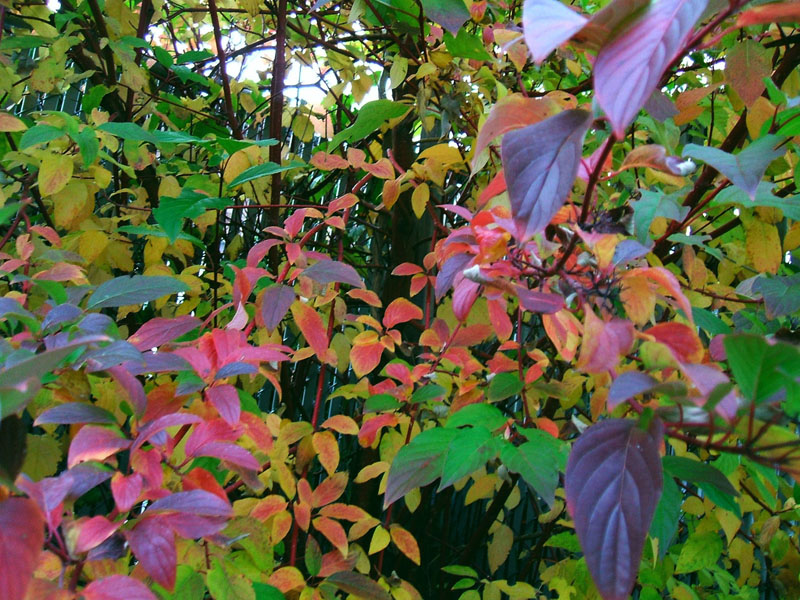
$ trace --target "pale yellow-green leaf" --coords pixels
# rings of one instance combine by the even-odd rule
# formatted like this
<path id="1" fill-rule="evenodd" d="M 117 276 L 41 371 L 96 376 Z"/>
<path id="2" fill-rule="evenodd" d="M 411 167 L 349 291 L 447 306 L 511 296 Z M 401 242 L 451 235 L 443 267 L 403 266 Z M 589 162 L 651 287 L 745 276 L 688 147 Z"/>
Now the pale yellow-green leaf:
<path id="1" fill-rule="evenodd" d="M 52 199 L 54 207 L 53 213 L 55 224 L 60 228 L 73 231 L 82 221 L 90 216 L 94 206 L 94 200 L 90 198 L 86 184 L 82 181 L 72 180 L 61 191 L 53 195 Z"/>
<path id="2" fill-rule="evenodd" d="M 417 218 L 421 218 L 425 211 L 430 195 L 430 189 L 426 182 L 422 182 L 413 190 L 411 201 L 413 211 Z"/>
<path id="3" fill-rule="evenodd" d="M 301 141 L 305 143 L 309 142 L 313 139 L 314 129 L 313 125 L 307 115 L 296 115 L 292 122 L 292 130 L 295 136 Z"/>
<path id="4" fill-rule="evenodd" d="M 38 182 L 39 190 L 42 196 L 50 196 L 62 190 L 68 183 L 73 173 L 73 162 L 71 157 L 63 155 L 48 154 L 42 161 L 38 175 Z"/>
<path id="5" fill-rule="evenodd" d="M 55 474 L 62 456 L 62 449 L 57 440 L 48 435 L 36 435 L 28 434 L 25 460 L 21 471 L 37 482 L 45 477 Z"/>
<path id="6" fill-rule="evenodd" d="M 109 239 L 105 232 L 98 230 L 91 230 L 83 232 L 80 237 L 78 249 L 79 253 L 89 264 L 95 262 L 109 244 Z"/>
<path id="7" fill-rule="evenodd" d="M 378 525 L 375 529 L 372 536 L 368 552 L 371 555 L 381 551 L 388 545 L 391 539 L 390 533 L 382 526 Z"/>
<path id="8" fill-rule="evenodd" d="M 394 89 L 398 87 L 405 79 L 408 69 L 408 58 L 397 55 L 393 58 L 390 70 L 390 76 L 391 88 Z"/>

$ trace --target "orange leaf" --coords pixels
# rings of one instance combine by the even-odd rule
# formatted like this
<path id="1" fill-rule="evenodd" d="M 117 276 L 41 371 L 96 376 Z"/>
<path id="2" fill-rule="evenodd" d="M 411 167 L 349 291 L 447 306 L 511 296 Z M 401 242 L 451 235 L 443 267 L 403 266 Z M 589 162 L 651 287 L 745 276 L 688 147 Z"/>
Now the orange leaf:
<path id="1" fill-rule="evenodd" d="M 336 521 L 323 516 L 313 519 L 314 528 L 330 541 L 333 546 L 339 550 L 343 557 L 346 557 L 348 553 L 348 547 L 347 536 L 342 526 Z"/>
<path id="2" fill-rule="evenodd" d="M 301 588 L 305 586 L 305 580 L 301 572 L 296 567 L 283 567 L 274 572 L 268 579 L 269 584 L 277 588 L 284 594 L 290 591 Z"/>
<path id="3" fill-rule="evenodd" d="M 780 3 L 776 2 L 751 8 L 739 14 L 736 23 L 736 27 L 742 27 L 752 25 L 763 24 L 775 22 L 793 22 L 800 21 L 800 4 L 794 1 Z"/>
<path id="4" fill-rule="evenodd" d="M 334 502 L 343 494 L 348 482 L 348 474 L 345 472 L 337 472 L 320 483 L 313 492 L 312 499 L 312 504 L 314 508 L 318 508 Z"/>
<path id="5" fill-rule="evenodd" d="M 376 293 L 368 290 L 356 289 L 348 290 L 347 295 L 351 297 L 362 301 L 371 306 L 378 307 L 378 308 L 382 307 L 382 302 Z"/>
<path id="6" fill-rule="evenodd" d="M 365 163 L 362 168 L 376 177 L 382 179 L 394 179 L 395 175 L 395 171 L 391 162 L 386 158 L 381 158 L 376 163 L 372 164 Z"/>
<path id="7" fill-rule="evenodd" d="M 553 314 L 542 314 L 542 319 L 545 330 L 550 339 L 563 359 L 568 362 L 573 360 L 580 340 L 581 325 L 574 315 L 565 309 L 563 309 Z"/>
<path id="8" fill-rule="evenodd" d="M 421 560 L 419 547 L 413 535 L 399 525 L 393 524 L 389 527 L 392 541 L 395 545 L 406 557 L 417 565 L 421 565 Z"/>
<path id="9" fill-rule="evenodd" d="M 291 514 L 286 511 L 282 511 L 275 515 L 272 523 L 271 534 L 271 543 L 276 544 L 284 538 L 289 532 L 292 526 L 293 520 Z"/>
<path id="10" fill-rule="evenodd" d="M 345 169 L 349 168 L 349 164 L 347 160 L 339 156 L 323 152 L 316 152 L 311 158 L 310 163 L 319 169 L 325 171 L 336 169 Z"/>
<path id="11" fill-rule="evenodd" d="M 653 315 L 655 307 L 656 297 L 646 277 L 634 276 L 624 276 L 621 282 L 620 300 L 621 299 L 627 315 L 636 325 L 641 326 L 647 323 Z"/>
<path id="12" fill-rule="evenodd" d="M 270 495 L 260 500 L 252 510 L 250 516 L 262 522 L 265 521 L 274 515 L 286 509 L 288 504 L 283 497 L 276 495 Z"/>
<path id="13" fill-rule="evenodd" d="M 691 304 L 681 290 L 680 285 L 676 277 L 669 271 L 662 267 L 649 267 L 647 268 L 634 269 L 631 273 L 635 273 L 643 276 L 653 281 L 663 288 L 667 293 L 673 297 L 678 305 L 684 312 L 687 318 L 693 322 Z"/>
<path id="14" fill-rule="evenodd" d="M 395 276 L 408 276 L 420 273 L 423 273 L 423 269 L 419 266 L 408 262 L 406 262 L 399 265 L 393 270 L 391 274 Z"/>
<path id="15" fill-rule="evenodd" d="M 370 515 L 363 509 L 357 506 L 341 503 L 332 503 L 320 509 L 319 514 L 323 516 L 354 522 L 370 518 Z"/>
<path id="16" fill-rule="evenodd" d="M 406 322 L 415 319 L 422 319 L 423 315 L 422 309 L 417 306 L 410 301 L 404 298 L 398 298 L 387 306 L 383 319 L 383 324 L 387 329 L 392 327 L 397 324 Z"/>
<path id="17" fill-rule="evenodd" d="M 686 363 L 696 363 L 701 361 L 704 353 L 704 349 L 701 342 L 694 329 L 682 323 L 671 322 L 654 325 L 643 333 L 652 336 L 659 342 L 665 345 L 670 349 L 677 360 Z"/>
<path id="18" fill-rule="evenodd" d="M 336 415 L 331 417 L 322 423 L 321 427 L 325 429 L 330 429 L 342 434 L 351 435 L 357 435 L 359 430 L 358 426 L 352 418 L 345 415 Z"/>
<path id="19" fill-rule="evenodd" d="M 339 446 L 334 434 L 329 431 L 321 431 L 313 434 L 312 441 L 313 446 L 318 455 L 319 461 L 329 476 L 333 474 L 338 466 L 340 458 Z"/>
<path id="20" fill-rule="evenodd" d="M 317 577 L 326 577 L 330 575 L 344 571 L 350 571 L 354 568 L 357 557 L 356 553 L 351 554 L 349 558 L 342 557 L 340 552 L 334 550 L 323 555 L 322 560 L 322 565 Z"/>
<path id="21" fill-rule="evenodd" d="M 307 532 L 311 518 L 311 506 L 307 503 L 303 502 L 299 502 L 295 504 L 293 511 L 296 523 L 302 530 Z"/>
<path id="22" fill-rule="evenodd" d="M 356 376 L 359 378 L 373 371 L 379 365 L 384 348 L 380 342 L 367 345 L 362 345 L 358 344 L 353 346 L 350 351 L 350 355 L 351 365 Z"/>
<path id="23" fill-rule="evenodd" d="M 292 303 L 291 310 L 294 319 L 307 342 L 321 361 L 325 362 L 328 354 L 328 348 L 327 327 L 324 325 L 321 316 L 312 308 L 299 300 Z"/>

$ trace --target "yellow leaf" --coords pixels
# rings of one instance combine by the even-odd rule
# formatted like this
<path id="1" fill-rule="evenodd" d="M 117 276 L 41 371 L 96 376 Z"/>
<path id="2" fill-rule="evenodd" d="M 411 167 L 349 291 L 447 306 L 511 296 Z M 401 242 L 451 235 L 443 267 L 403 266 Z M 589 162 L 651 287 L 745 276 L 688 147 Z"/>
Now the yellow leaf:
<path id="1" fill-rule="evenodd" d="M 488 560 L 491 574 L 493 573 L 504 563 L 508 556 L 512 546 L 514 537 L 513 532 L 507 525 L 501 524 L 494 533 L 492 540 L 489 544 L 488 549 Z"/>
<path id="2" fill-rule="evenodd" d="M 418 507 L 421 501 L 421 492 L 418 487 L 413 489 L 405 495 L 404 500 L 409 512 L 414 513 Z"/>
<path id="3" fill-rule="evenodd" d="M 493 494 L 498 478 L 494 473 L 484 475 L 476 480 L 474 484 L 470 488 L 465 499 L 465 506 L 471 504 L 471 503 L 488 497 Z"/>
<path id="4" fill-rule="evenodd" d="M 50 196 L 62 190 L 68 183 L 73 173 L 73 162 L 71 157 L 62 155 L 48 154 L 42 161 L 38 175 L 38 180 L 39 190 L 42 196 Z"/>
<path id="5" fill-rule="evenodd" d="M 375 529 L 372 536 L 368 552 L 371 555 L 381 551 L 389 544 L 391 538 L 389 532 L 384 527 L 379 525 Z"/>
<path id="6" fill-rule="evenodd" d="M 777 228 L 773 225 L 764 222 L 758 219 L 753 219 L 746 233 L 746 248 L 748 257 L 751 264 L 758 272 L 776 274 L 782 262 L 782 255 L 780 239 Z"/>
<path id="7" fill-rule="evenodd" d="M 84 220 L 90 216 L 94 208 L 94 200 L 90 198 L 86 184 L 80 181 L 72 180 L 63 189 L 52 197 L 54 208 L 54 220 L 57 227 L 71 231 L 75 230 Z"/>
<path id="8" fill-rule="evenodd" d="M 622 301 L 627 315 L 636 325 L 641 326 L 649 322 L 655 309 L 656 297 L 649 284 L 647 279 L 643 277 L 632 276 L 623 278 L 620 296 Z"/>
<path id="9" fill-rule="evenodd" d="M 784 238 L 783 247 L 784 252 L 792 251 L 800 246 L 800 222 L 794 222 L 789 228 Z"/>
<path id="10" fill-rule="evenodd" d="M 55 474 L 62 456 L 62 450 L 57 440 L 47 435 L 36 435 L 28 434 L 25 458 L 22 468 L 22 472 L 29 476 L 32 480 L 37 481 Z"/>
<path id="11" fill-rule="evenodd" d="M 423 182 L 418 185 L 413 191 L 411 201 L 413 211 L 417 218 L 421 218 L 425 211 L 430 197 L 430 190 L 428 184 Z"/>
<path id="12" fill-rule="evenodd" d="M 299 140 L 305 143 L 309 142 L 313 139 L 314 129 L 313 125 L 307 115 L 296 115 L 292 122 L 292 131 Z"/>
<path id="13" fill-rule="evenodd" d="M 456 164 L 462 163 L 463 159 L 459 150 L 456 148 L 447 144 L 438 144 L 425 150 L 419 155 L 419 159 L 425 159 L 430 158 L 436 162 L 444 166 L 450 166 Z"/>
<path id="14" fill-rule="evenodd" d="M 389 210 L 395 204 L 399 196 L 400 188 L 400 183 L 396 180 L 388 180 L 383 183 L 382 201 L 385 207 Z"/>
<path id="15" fill-rule="evenodd" d="M 95 262 L 109 244 L 109 239 L 105 232 L 98 230 L 90 230 L 85 232 L 80 236 L 78 253 L 85 258 L 88 264 Z"/>
<path id="16" fill-rule="evenodd" d="M 408 69 L 408 60 L 407 58 L 397 55 L 392 60 L 392 65 L 390 69 L 390 76 L 391 88 L 394 89 L 398 87 L 405 79 Z"/>

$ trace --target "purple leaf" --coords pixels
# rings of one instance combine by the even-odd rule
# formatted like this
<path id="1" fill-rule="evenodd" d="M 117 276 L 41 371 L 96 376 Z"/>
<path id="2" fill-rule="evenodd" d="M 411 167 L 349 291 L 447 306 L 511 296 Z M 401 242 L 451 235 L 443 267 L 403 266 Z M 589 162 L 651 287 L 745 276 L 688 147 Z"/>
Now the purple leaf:
<path id="1" fill-rule="evenodd" d="M 613 263 L 618 266 L 623 265 L 631 261 L 644 257 L 650 252 L 651 248 L 644 245 L 633 239 L 627 239 L 621 241 L 615 248 L 613 259 Z"/>
<path id="2" fill-rule="evenodd" d="M 166 516 L 166 520 L 171 528 L 180 536 L 189 539 L 195 539 L 207 536 L 213 535 L 225 528 L 228 523 L 228 519 L 224 517 L 206 517 L 198 516 L 182 513 L 173 513 Z"/>
<path id="3" fill-rule="evenodd" d="M 144 360 L 140 351 L 130 343 L 122 340 L 115 340 L 110 343 L 100 348 L 91 350 L 85 354 L 82 358 L 86 363 L 86 371 L 90 373 L 106 370 L 127 362 L 144 364 Z"/>
<path id="4" fill-rule="evenodd" d="M 507 133 L 502 142 L 502 160 L 510 199 L 512 216 L 517 228 L 517 237 L 525 241 L 537 233 L 543 231 L 567 199 L 577 174 L 581 158 L 583 139 L 592 120 L 591 114 L 581 110 L 568 110 L 535 124 Z"/>
<path id="5" fill-rule="evenodd" d="M 144 361 L 144 366 L 137 362 L 129 362 L 122 365 L 125 368 L 134 376 L 146 373 L 156 373 L 191 370 L 191 365 L 182 357 L 172 352 L 163 352 L 151 353 L 147 352 L 142 354 Z"/>
<path id="6" fill-rule="evenodd" d="M 45 411 L 34 421 L 34 426 L 39 426 L 43 424 L 64 424 L 87 423 L 115 423 L 116 419 L 113 415 L 104 409 L 92 404 L 76 402 L 71 402 L 60 405 Z"/>
<path id="7" fill-rule="evenodd" d="M 214 517 L 229 517 L 233 514 L 230 504 L 215 494 L 204 490 L 197 489 L 189 491 L 175 493 L 155 501 L 148 507 L 148 512 L 170 511 L 186 513 L 197 516 Z"/>
<path id="8" fill-rule="evenodd" d="M 656 89 L 645 103 L 644 108 L 656 121 L 663 122 L 677 115 L 679 112 L 672 100 L 668 97 L 660 90 Z"/>
<path id="9" fill-rule="evenodd" d="M 447 259 L 442 265 L 436 278 L 435 291 L 435 296 L 437 303 L 452 287 L 455 276 L 463 271 L 472 260 L 474 256 L 467 254 L 456 254 Z"/>
<path id="10" fill-rule="evenodd" d="M 365 287 L 361 278 L 353 267 L 342 262 L 330 260 L 324 260 L 316 263 L 302 272 L 303 275 L 323 285 L 326 285 L 332 282 L 338 282 L 348 284 L 355 287 L 361 288 Z"/>
<path id="11" fill-rule="evenodd" d="M 549 55 L 555 49 L 568 40 L 588 23 L 588 19 L 557 0 L 525 0 L 523 7 L 523 26 L 525 41 L 535 62 L 540 65 Z"/>
<path id="12" fill-rule="evenodd" d="M 260 470 L 260 464 L 249 451 L 242 447 L 235 444 L 223 442 L 210 442 L 200 446 L 190 455 L 194 456 L 206 456 L 215 457 L 246 469 L 253 470 Z"/>
<path id="13" fill-rule="evenodd" d="M 526 311 L 548 314 L 556 313 L 564 307 L 564 298 L 554 293 L 541 292 L 530 290 L 522 286 L 517 286 L 516 289 L 519 302 Z"/>
<path id="14" fill-rule="evenodd" d="M 258 369 L 254 364 L 236 361 L 225 365 L 216 372 L 214 379 L 218 380 L 233 376 L 248 374 L 253 374 L 258 372 Z"/>
<path id="15" fill-rule="evenodd" d="M 627 600 L 635 582 L 647 533 L 661 493 L 663 482 L 659 449 L 663 427 L 659 419 L 654 419 L 649 431 L 643 431 L 634 420 L 610 419 L 591 426 L 574 443 L 568 462 L 565 477 L 565 487 L 568 510 L 574 521 L 576 532 L 590 572 L 597 588 L 604 600 Z"/>
<path id="16" fill-rule="evenodd" d="M 42 322 L 42 328 L 46 330 L 57 325 L 67 322 L 75 320 L 80 317 L 83 313 L 81 309 L 71 304 L 61 304 L 51 309 L 44 318 Z"/>
<path id="17" fill-rule="evenodd" d="M 617 406 L 635 396 L 646 392 L 652 389 L 658 384 L 657 380 L 646 374 L 638 371 L 629 371 L 621 374 L 613 381 L 609 390 L 607 400 L 607 407 L 610 412 Z"/>
<path id="18" fill-rule="evenodd" d="M 151 276 L 135 275 L 131 277 L 125 276 L 114 278 L 99 285 L 87 303 L 89 309 L 97 308 L 116 307 L 131 305 L 137 305 L 152 301 L 165 296 L 189 291 L 188 286 L 178 278 L 167 276 Z"/>
<path id="19" fill-rule="evenodd" d="M 737 154 L 733 155 L 716 148 L 689 144 L 684 147 L 683 156 L 688 156 L 702 161 L 712 166 L 725 176 L 737 187 L 747 192 L 751 200 L 755 200 L 756 192 L 767 168 L 772 161 L 783 155 L 785 151 L 785 147 L 775 148 L 784 138 L 774 135 L 767 135 L 753 142 L 746 148 Z"/>
<path id="20" fill-rule="evenodd" d="M 139 328 L 137 332 L 129 337 L 128 341 L 141 351 L 146 351 L 159 346 L 164 343 L 171 341 L 200 326 L 202 322 L 198 318 L 187 315 L 171 319 L 165 318 L 155 318 L 148 321 Z"/>
<path id="21" fill-rule="evenodd" d="M 173 530 L 168 526 L 166 516 L 142 517 L 134 528 L 126 534 L 128 542 L 134 555 L 144 569 L 157 583 L 170 590 L 174 587 L 176 575 L 177 555 Z"/>
<path id="22" fill-rule="evenodd" d="M 463 0 L 426 0 L 424 4 L 424 12 L 430 19 L 442 25 L 448 31 L 455 36 L 463 23 L 470 17 L 469 12 L 464 4 Z"/>
<path id="23" fill-rule="evenodd" d="M 134 441 L 132 448 L 134 450 L 138 448 L 156 434 L 170 427 L 178 425 L 186 425 L 200 422 L 203 420 L 198 416 L 186 413 L 171 413 L 157 418 L 150 422 L 140 429 L 138 435 Z"/>
<path id="24" fill-rule="evenodd" d="M 618 138 L 623 138 L 626 129 L 655 90 L 663 74 L 681 50 L 694 25 L 704 11 L 708 0 L 660 0 L 651 4 L 640 18 L 600 50 L 595 63 L 594 78 L 597 101 L 606 113 Z"/>
<path id="25" fill-rule="evenodd" d="M 206 388 L 206 397 L 217 410 L 221 417 L 230 425 L 236 425 L 239 421 L 241 410 L 241 404 L 236 389 L 232 385 L 225 384 Z"/>
<path id="26" fill-rule="evenodd" d="M 0 502 L 0 597 L 4 600 L 21 600 L 26 597 L 26 592 L 39 558 L 44 540 L 44 519 L 34 502 L 26 498 L 9 498 Z"/>
<path id="27" fill-rule="evenodd" d="M 278 326 L 288 311 L 296 296 L 294 290 L 289 286 L 278 284 L 267 288 L 262 295 L 261 304 L 262 317 L 267 330 L 272 331 Z"/>
<path id="28" fill-rule="evenodd" d="M 131 443 L 119 430 L 110 428 L 87 425 L 79 430 L 72 440 L 68 454 L 68 467 L 72 467 L 79 463 L 87 461 L 103 461 L 121 450 L 129 448 Z"/>
<path id="29" fill-rule="evenodd" d="M 87 600 L 156 600 L 157 598 L 142 582 L 130 577 L 122 575 L 112 575 L 101 579 L 97 580 L 89 584 L 82 592 L 83 597 Z"/>
<path id="30" fill-rule="evenodd" d="M 90 490 L 112 477 L 113 472 L 107 466 L 96 463 L 80 464 L 61 474 L 58 478 L 63 478 L 71 484 L 67 495 L 68 498 L 77 499 Z"/>

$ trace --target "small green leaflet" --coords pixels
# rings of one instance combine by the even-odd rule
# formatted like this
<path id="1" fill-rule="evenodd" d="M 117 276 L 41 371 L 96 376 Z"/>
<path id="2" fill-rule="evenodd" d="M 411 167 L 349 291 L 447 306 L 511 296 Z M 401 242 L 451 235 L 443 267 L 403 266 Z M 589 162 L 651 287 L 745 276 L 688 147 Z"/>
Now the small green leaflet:
<path id="1" fill-rule="evenodd" d="M 692 534 L 683 545 L 676 565 L 675 572 L 679 574 L 689 573 L 713 566 L 719 559 L 723 549 L 723 542 L 716 530 L 707 532 Z"/>
<path id="2" fill-rule="evenodd" d="M 286 165 L 279 165 L 272 162 L 268 162 L 248 168 L 235 178 L 228 186 L 235 187 L 250 181 L 278 173 L 305 166 L 305 162 L 295 160 Z"/>
<path id="3" fill-rule="evenodd" d="M 149 131 L 134 123 L 122 123 L 112 122 L 100 125 L 97 129 L 104 131 L 122 139 L 127 140 L 152 143 L 157 145 L 164 143 L 197 143 L 203 141 L 194 136 L 179 132 L 165 131 Z"/>
<path id="4" fill-rule="evenodd" d="M 506 399 L 510 397 L 515 396 L 521 392 L 523 385 L 517 373 L 508 372 L 506 373 L 500 373 L 494 376 L 489 384 L 487 392 L 487 399 L 491 402 L 498 402 Z"/>
<path id="5" fill-rule="evenodd" d="M 92 309 L 97 308 L 116 307 L 140 304 L 158 299 L 164 296 L 189 291 L 188 285 L 177 279 L 167 276 L 151 276 L 135 275 L 131 277 L 118 277 L 105 282 L 97 287 L 87 303 L 87 308 Z"/>
<path id="6" fill-rule="evenodd" d="M 141 235 L 159 237 L 169 237 L 166 232 L 158 229 L 146 226 L 124 226 L 117 228 L 121 233 L 125 233 L 133 235 Z M 205 244 L 198 237 L 182 232 L 177 237 L 177 239 L 183 239 L 189 241 L 200 248 L 205 249 Z"/>
<path id="7" fill-rule="evenodd" d="M 336 134 L 333 138 L 328 148 L 329 153 L 343 142 L 351 142 L 355 140 L 362 140 L 377 130 L 388 120 L 401 117 L 408 112 L 409 107 L 403 104 L 384 99 L 367 102 L 359 111 L 355 122 L 351 126 Z"/>
<path id="8" fill-rule="evenodd" d="M 481 38 L 466 31 L 466 29 L 460 29 L 455 37 L 449 33 L 444 33 L 444 40 L 447 49 L 453 56 L 477 60 L 491 60 L 492 56 L 487 51 L 482 42 Z"/>
<path id="9" fill-rule="evenodd" d="M 525 482 L 533 488 L 551 508 L 555 499 L 555 491 L 558 486 L 559 478 L 559 472 L 566 468 L 567 448 L 563 441 L 557 439 L 542 430 L 526 429 L 522 431 L 529 441 L 519 446 L 506 442 L 503 446 L 499 456 L 508 470 L 519 474 Z"/>
<path id="10" fill-rule="evenodd" d="M 683 496 L 673 478 L 664 471 L 662 494 L 657 505 L 649 531 L 650 536 L 658 539 L 659 558 L 663 558 L 667 551 L 677 530 L 680 519 Z"/>
<path id="11" fill-rule="evenodd" d="M 163 228 L 172 243 L 176 240 L 181 232 L 184 218 L 193 219 L 201 215 L 207 210 L 214 209 L 221 210 L 231 202 L 229 198 L 210 197 L 196 191 L 183 189 L 179 197 L 160 197 L 159 206 L 152 211 L 157 223 Z"/>
<path id="12" fill-rule="evenodd" d="M 672 456 L 664 456 L 662 460 L 664 471 L 671 476 L 697 485 L 710 500 L 722 508 L 741 517 L 741 510 L 735 499 L 739 494 L 722 472 L 709 464 L 682 457 Z"/>

